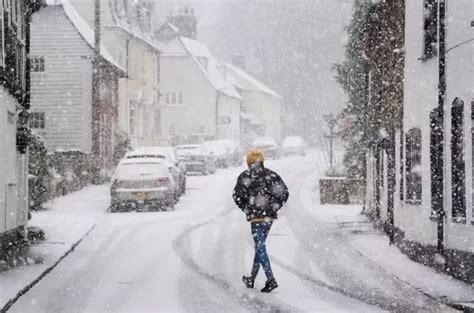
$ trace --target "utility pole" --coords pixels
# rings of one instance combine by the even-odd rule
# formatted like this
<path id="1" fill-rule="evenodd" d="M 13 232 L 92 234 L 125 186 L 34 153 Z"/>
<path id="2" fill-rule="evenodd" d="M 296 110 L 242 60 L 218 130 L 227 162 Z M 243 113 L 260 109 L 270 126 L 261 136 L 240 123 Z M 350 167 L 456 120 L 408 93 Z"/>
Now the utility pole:
<path id="1" fill-rule="evenodd" d="M 433 208 L 437 213 L 438 220 L 437 231 L 438 236 L 437 241 L 437 249 L 439 254 L 444 255 L 444 221 L 446 214 L 444 207 L 444 157 L 445 131 L 444 127 L 445 123 L 444 119 L 445 115 L 446 81 L 446 4 L 447 0 L 440 0 L 439 5 L 439 71 L 438 102 L 439 126 L 438 134 L 439 146 L 436 152 L 437 156 L 436 165 L 437 165 L 436 174 L 434 178 L 437 184 L 434 196 L 435 196 L 434 204 L 437 205 Z"/>
<path id="2" fill-rule="evenodd" d="M 94 158 L 97 169 L 98 171 L 102 163 L 100 153 L 101 149 L 100 144 L 100 133 L 101 123 L 100 119 L 101 113 L 101 103 L 100 80 L 100 45 L 101 39 L 100 32 L 101 34 L 100 7 L 100 0 L 94 0 L 94 48 L 92 64 L 93 68 L 92 105 L 92 154 Z"/>

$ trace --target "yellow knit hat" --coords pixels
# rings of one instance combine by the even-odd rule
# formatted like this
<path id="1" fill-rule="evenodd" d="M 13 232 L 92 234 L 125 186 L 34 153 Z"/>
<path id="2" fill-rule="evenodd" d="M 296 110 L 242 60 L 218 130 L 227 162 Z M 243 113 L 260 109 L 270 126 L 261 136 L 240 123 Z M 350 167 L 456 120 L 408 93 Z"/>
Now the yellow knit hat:
<path id="1" fill-rule="evenodd" d="M 254 164 L 258 162 L 263 163 L 264 161 L 264 154 L 261 150 L 257 149 L 253 149 L 248 152 L 246 157 L 247 165 L 250 167 Z"/>

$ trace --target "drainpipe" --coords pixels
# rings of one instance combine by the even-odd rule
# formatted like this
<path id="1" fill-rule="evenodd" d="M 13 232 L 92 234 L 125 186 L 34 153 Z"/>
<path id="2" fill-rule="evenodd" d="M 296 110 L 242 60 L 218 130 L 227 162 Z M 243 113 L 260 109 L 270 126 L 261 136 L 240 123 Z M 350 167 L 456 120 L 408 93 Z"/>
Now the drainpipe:
<path id="1" fill-rule="evenodd" d="M 92 154 L 94 158 L 96 170 L 101 170 L 104 164 L 101 153 L 103 148 L 100 143 L 101 129 L 101 114 L 102 114 L 100 90 L 100 72 L 101 62 L 100 58 L 101 38 L 101 5 L 100 0 L 94 0 L 94 43 L 92 65 L 93 70 L 92 79 Z"/>
<path id="2" fill-rule="evenodd" d="M 446 10 L 447 0 L 440 0 L 439 7 L 439 75 L 438 98 L 438 110 L 441 115 L 440 138 L 443 145 L 441 145 L 439 153 L 441 154 L 439 161 L 439 165 L 442 169 L 441 173 L 444 175 L 444 153 L 445 147 L 444 143 L 445 123 L 444 118 L 446 91 Z M 437 233 L 437 250 L 440 255 L 444 255 L 444 226 L 446 214 L 444 207 L 444 183 L 443 183 L 442 194 L 441 198 L 437 206 L 436 210 L 438 214 Z M 439 177 L 439 181 L 444 182 L 443 177 Z"/>

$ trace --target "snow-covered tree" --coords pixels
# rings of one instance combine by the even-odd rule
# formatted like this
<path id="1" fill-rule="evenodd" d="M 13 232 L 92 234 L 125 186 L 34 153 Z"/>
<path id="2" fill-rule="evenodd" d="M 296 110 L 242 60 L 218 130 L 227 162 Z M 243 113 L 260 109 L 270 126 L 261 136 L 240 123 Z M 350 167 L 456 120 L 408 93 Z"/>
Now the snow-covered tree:
<path id="1" fill-rule="evenodd" d="M 352 19 L 347 29 L 349 39 L 346 45 L 346 56 L 345 61 L 337 65 L 337 79 L 349 97 L 349 100 L 343 112 L 346 127 L 342 130 L 342 138 L 347 142 L 347 150 L 345 158 L 345 164 L 349 171 L 349 175 L 363 177 L 365 170 L 365 152 L 380 140 L 380 134 L 384 132 L 391 133 L 401 125 L 403 96 L 404 32 L 404 0 L 394 0 L 381 3 L 372 3 L 365 1 L 357 1 L 354 7 Z"/>

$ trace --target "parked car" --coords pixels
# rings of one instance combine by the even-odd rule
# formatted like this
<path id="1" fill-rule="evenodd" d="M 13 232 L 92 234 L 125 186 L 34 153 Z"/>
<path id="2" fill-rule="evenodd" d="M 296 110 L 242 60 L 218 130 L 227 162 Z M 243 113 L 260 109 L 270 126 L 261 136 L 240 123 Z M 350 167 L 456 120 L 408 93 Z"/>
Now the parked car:
<path id="1" fill-rule="evenodd" d="M 286 137 L 282 144 L 282 151 L 285 156 L 292 155 L 299 155 L 304 156 L 306 155 L 306 151 L 307 145 L 302 137 L 296 136 L 289 136 L 287 137 Z"/>
<path id="2" fill-rule="evenodd" d="M 213 155 L 207 148 L 201 145 L 197 145 L 181 145 L 176 147 L 177 152 L 180 160 L 185 164 L 186 168 L 186 173 L 193 172 L 197 172 L 206 175 L 210 173 L 215 173 L 216 168 Z"/>
<path id="3" fill-rule="evenodd" d="M 243 155 L 242 150 L 240 145 L 237 141 L 233 140 L 222 140 L 223 143 L 227 146 L 229 150 L 228 150 L 230 162 L 233 166 L 240 166 Z"/>
<path id="4" fill-rule="evenodd" d="M 168 168 L 165 163 L 161 162 L 157 159 L 149 158 L 135 158 L 131 159 L 124 159 L 118 165 L 112 177 L 112 182 L 110 190 L 111 198 L 111 212 L 115 212 L 119 210 L 129 210 L 133 208 L 140 210 L 147 206 L 151 207 L 156 210 L 165 208 L 170 209 L 174 209 L 176 194 L 176 183 Z"/>
<path id="5" fill-rule="evenodd" d="M 281 154 L 277 141 L 273 138 L 267 137 L 261 137 L 256 139 L 255 139 L 252 144 L 252 148 L 257 148 L 263 151 L 266 157 L 276 159 L 280 158 Z"/>
<path id="6" fill-rule="evenodd" d="M 222 140 L 215 140 L 211 141 L 206 141 L 201 145 L 211 151 L 216 167 L 221 168 L 225 168 L 229 167 L 232 163 L 232 159 L 231 150 L 229 144 Z"/>
<path id="7" fill-rule="evenodd" d="M 175 147 L 142 147 L 130 152 L 128 152 L 125 156 L 126 159 L 140 158 L 155 158 L 160 159 L 169 163 L 169 169 L 174 177 L 175 181 L 177 181 L 179 186 L 179 194 L 181 195 L 186 192 L 186 167 L 179 159 Z"/>

